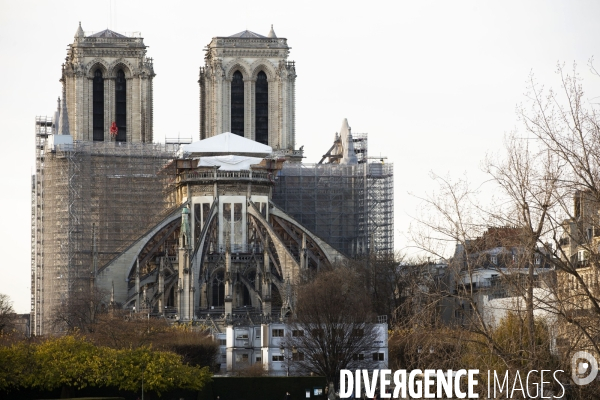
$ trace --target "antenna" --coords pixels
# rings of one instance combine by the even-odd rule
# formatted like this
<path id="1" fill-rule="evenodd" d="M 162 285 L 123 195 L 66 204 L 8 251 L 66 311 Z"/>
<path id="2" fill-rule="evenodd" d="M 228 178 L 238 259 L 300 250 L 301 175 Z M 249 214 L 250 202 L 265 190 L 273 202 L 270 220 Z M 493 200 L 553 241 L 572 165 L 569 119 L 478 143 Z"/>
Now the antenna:
<path id="1" fill-rule="evenodd" d="M 117 7 L 116 0 L 109 0 L 108 1 L 108 14 L 107 29 L 111 29 L 112 30 L 117 31 L 117 16 L 116 18 L 117 11 Z M 113 5 L 113 1 L 114 1 L 114 7 Z"/>

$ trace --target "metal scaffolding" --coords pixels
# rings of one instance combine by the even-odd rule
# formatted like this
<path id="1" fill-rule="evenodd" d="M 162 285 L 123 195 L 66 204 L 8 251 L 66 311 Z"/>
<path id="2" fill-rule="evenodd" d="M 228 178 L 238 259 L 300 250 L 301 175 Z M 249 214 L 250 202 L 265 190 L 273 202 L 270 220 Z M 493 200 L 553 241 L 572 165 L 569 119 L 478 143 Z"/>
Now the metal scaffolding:
<path id="1" fill-rule="evenodd" d="M 36 172 L 32 179 L 32 304 L 32 333 L 41 334 L 51 331 L 52 315 L 60 306 L 65 304 L 74 291 L 86 290 L 95 272 L 119 254 L 176 207 L 174 192 L 175 168 L 170 164 L 175 154 L 163 145 L 114 142 L 78 142 L 51 147 L 48 139 L 53 131 L 52 119 L 39 116 L 36 120 Z"/>
<path id="2" fill-rule="evenodd" d="M 352 257 L 374 254 L 393 254 L 393 164 L 373 163 L 363 163 L 351 165 L 337 164 L 312 164 L 286 163 L 278 175 L 273 192 L 273 201 L 287 213 L 291 215 L 299 222 L 343 254 Z M 366 141 L 363 156 L 366 161 Z"/>
<path id="3" fill-rule="evenodd" d="M 43 232 L 43 226 L 42 222 L 44 219 L 42 206 L 44 198 L 44 149 L 48 136 L 53 133 L 54 125 L 52 117 L 38 116 L 35 121 L 35 151 L 36 167 L 35 172 L 32 176 L 31 196 L 32 198 L 31 221 L 31 306 L 30 326 L 33 333 L 38 332 L 42 325 L 41 321 L 42 311 L 42 299 L 44 295 L 43 267 L 44 263 Z"/>

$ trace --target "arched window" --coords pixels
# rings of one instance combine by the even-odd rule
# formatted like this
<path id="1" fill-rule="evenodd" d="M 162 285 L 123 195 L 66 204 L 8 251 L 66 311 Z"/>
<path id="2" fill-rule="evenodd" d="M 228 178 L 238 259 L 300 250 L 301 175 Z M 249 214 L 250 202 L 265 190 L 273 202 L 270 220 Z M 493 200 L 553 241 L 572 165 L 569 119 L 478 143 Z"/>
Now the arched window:
<path id="1" fill-rule="evenodd" d="M 94 74 L 93 83 L 93 108 L 92 112 L 93 116 L 93 141 L 104 141 L 104 81 L 101 70 L 97 69 Z"/>
<path id="2" fill-rule="evenodd" d="M 115 114 L 115 121 L 118 128 L 118 132 L 116 137 L 116 141 L 126 142 L 126 128 L 127 130 L 126 121 L 126 82 L 125 75 L 124 71 L 121 69 L 117 72 L 117 76 L 115 82 L 115 101 L 116 105 Z"/>
<path id="3" fill-rule="evenodd" d="M 211 306 L 224 306 L 224 288 L 225 290 L 224 281 L 224 275 L 223 271 L 219 271 L 214 277 L 211 284 L 212 297 L 211 302 Z"/>
<path id="4" fill-rule="evenodd" d="M 231 84 L 231 132 L 244 137 L 244 86 L 243 77 L 240 71 L 234 71 L 233 78 Z"/>
<path id="5" fill-rule="evenodd" d="M 255 89 L 255 141 L 265 144 L 268 144 L 268 84 L 267 77 L 264 71 L 258 72 Z"/>

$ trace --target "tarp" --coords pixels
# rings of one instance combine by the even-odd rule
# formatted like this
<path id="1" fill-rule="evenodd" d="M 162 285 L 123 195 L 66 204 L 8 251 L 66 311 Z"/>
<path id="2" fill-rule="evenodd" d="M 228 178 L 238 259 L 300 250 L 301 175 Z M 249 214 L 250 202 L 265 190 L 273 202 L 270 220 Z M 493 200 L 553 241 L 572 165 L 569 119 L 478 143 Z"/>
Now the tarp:
<path id="1" fill-rule="evenodd" d="M 229 132 L 227 132 L 212 137 L 183 146 L 183 152 L 193 156 L 243 155 L 253 157 L 264 157 L 272 153 L 271 147 L 243 137 Z"/>
<path id="2" fill-rule="evenodd" d="M 199 161 L 198 167 L 213 167 L 218 166 L 221 168 L 218 170 L 233 170 L 237 171 L 242 170 L 250 170 L 250 165 L 259 164 L 264 158 L 243 156 L 229 155 L 225 156 L 215 156 L 201 157 Z"/>

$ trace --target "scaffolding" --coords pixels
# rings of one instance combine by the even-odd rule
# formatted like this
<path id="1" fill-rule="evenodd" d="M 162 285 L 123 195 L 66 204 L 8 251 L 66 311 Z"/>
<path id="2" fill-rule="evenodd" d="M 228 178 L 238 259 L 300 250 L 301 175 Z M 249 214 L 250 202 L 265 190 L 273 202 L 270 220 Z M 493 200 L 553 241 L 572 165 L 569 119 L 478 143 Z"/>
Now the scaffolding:
<path id="1" fill-rule="evenodd" d="M 332 164 L 312 164 L 286 163 L 278 175 L 273 192 L 273 201 L 286 212 L 337 250 L 350 257 L 358 257 L 372 254 L 387 255 L 393 253 L 393 164 L 373 163 L 364 162 L 356 165 Z M 363 156 L 366 162 L 366 140 Z"/>
<path id="2" fill-rule="evenodd" d="M 40 116 L 36 120 L 36 172 L 32 179 L 32 333 L 38 335 L 52 331 L 53 315 L 60 306 L 65 305 L 72 293 L 89 288 L 89 282 L 96 272 L 129 246 L 151 227 L 161 220 L 176 207 L 174 191 L 175 169 L 171 162 L 175 153 L 164 145 L 154 144 L 111 142 L 77 142 L 50 147 L 48 138 L 52 133 L 52 120 Z"/>
<path id="3" fill-rule="evenodd" d="M 42 206 L 44 197 L 43 185 L 44 179 L 44 148 L 48 138 L 54 131 L 54 122 L 53 118 L 45 116 L 38 116 L 35 120 L 35 154 L 36 166 L 35 172 L 32 176 L 31 191 L 32 206 L 31 211 L 31 303 L 30 328 L 34 334 L 37 326 L 41 329 L 42 301 L 44 293 L 43 277 L 42 268 L 44 264 L 43 231 L 43 210 Z"/>
<path id="4" fill-rule="evenodd" d="M 354 150 L 359 164 L 366 163 L 368 158 L 368 133 L 354 133 L 352 134 Z"/>
<path id="5" fill-rule="evenodd" d="M 366 164 L 367 172 L 367 188 L 366 193 L 367 199 L 369 236 L 372 244 L 372 253 L 379 255 L 391 255 L 394 251 L 394 231 L 393 227 L 394 215 L 394 191 L 393 164 L 380 162 L 375 162 Z"/>

